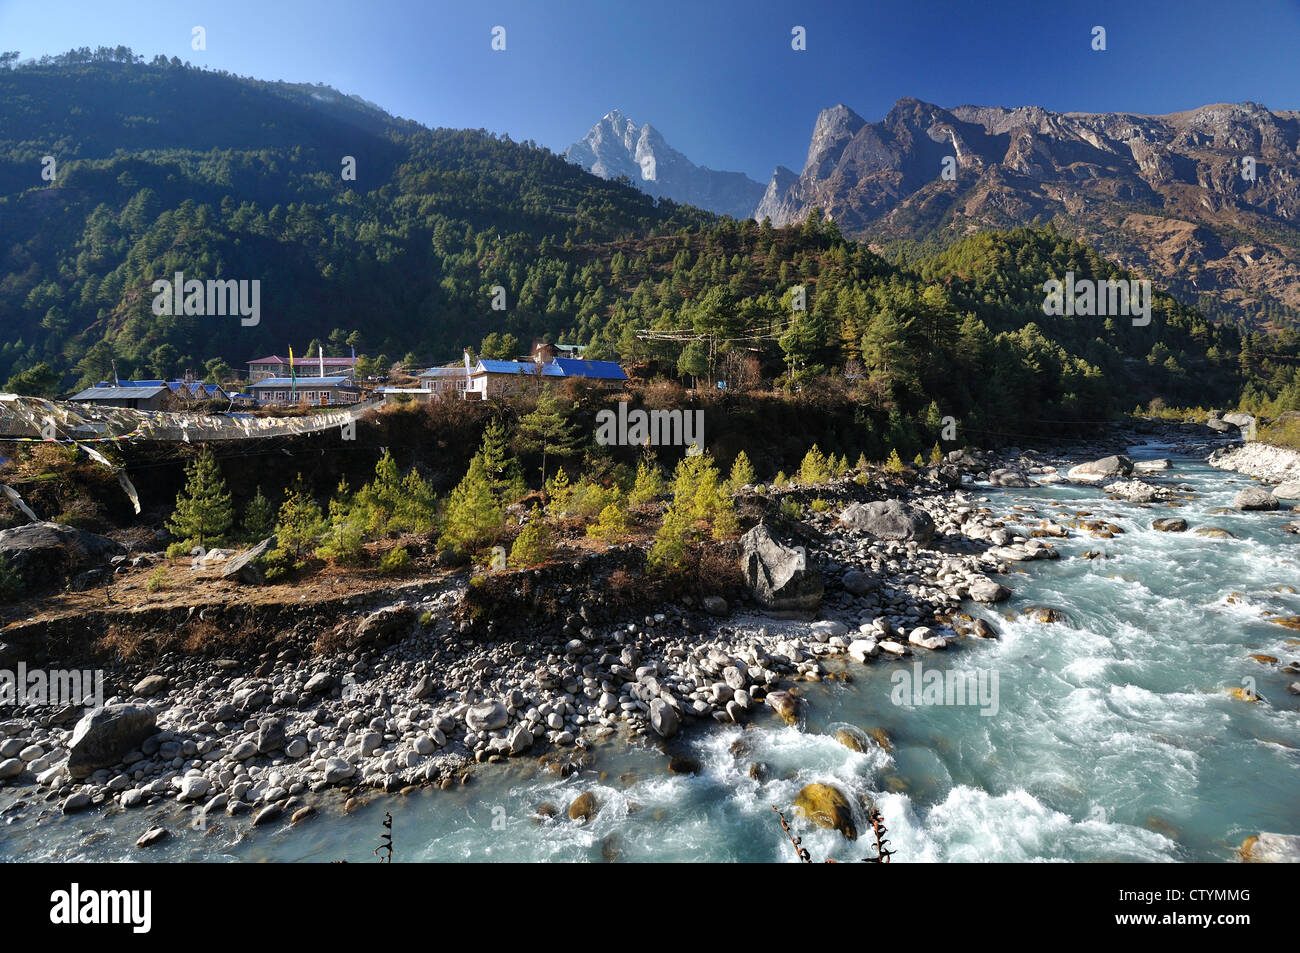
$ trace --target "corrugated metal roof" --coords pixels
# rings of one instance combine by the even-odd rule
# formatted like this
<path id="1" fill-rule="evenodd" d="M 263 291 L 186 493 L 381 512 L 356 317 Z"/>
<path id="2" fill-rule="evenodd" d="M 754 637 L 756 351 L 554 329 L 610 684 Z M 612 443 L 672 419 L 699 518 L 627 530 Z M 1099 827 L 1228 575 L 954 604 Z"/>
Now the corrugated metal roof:
<path id="1" fill-rule="evenodd" d="M 331 386 L 358 389 L 349 377 L 301 377 L 296 380 L 296 385 L 299 389 L 324 386 Z M 292 378 L 267 378 L 250 385 L 249 389 L 253 390 L 273 388 L 288 388 L 294 386 L 295 382 Z"/>
<path id="2" fill-rule="evenodd" d="M 168 390 L 166 386 L 149 387 L 131 386 L 108 386 L 106 387 L 94 387 L 84 390 L 71 398 L 73 402 L 95 400 L 148 400 Z"/>
<path id="3" fill-rule="evenodd" d="M 466 370 L 462 364 L 457 366 L 439 367 L 430 368 L 422 372 L 419 377 L 435 377 L 464 376 Z"/>
<path id="4" fill-rule="evenodd" d="M 612 380 L 628 380 L 627 375 L 616 362 L 576 359 L 556 358 L 553 363 L 559 365 L 565 377 L 582 377 Z"/>

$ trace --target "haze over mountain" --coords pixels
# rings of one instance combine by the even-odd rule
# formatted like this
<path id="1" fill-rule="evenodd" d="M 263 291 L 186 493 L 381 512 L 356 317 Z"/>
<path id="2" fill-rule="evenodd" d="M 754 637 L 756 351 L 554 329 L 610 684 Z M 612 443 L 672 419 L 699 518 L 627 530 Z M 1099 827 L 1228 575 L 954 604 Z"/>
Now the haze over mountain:
<path id="1" fill-rule="evenodd" d="M 847 234 L 879 243 L 901 240 L 943 243 L 983 228 L 1003 228 L 1052 220 L 1064 231 L 1083 238 L 1111 259 L 1161 282 L 1183 299 L 1213 311 L 1257 320 L 1300 308 L 1300 112 L 1269 110 L 1256 103 L 1216 104 L 1168 115 L 1057 113 L 1035 106 L 1013 108 L 962 106 L 951 110 L 905 97 L 879 122 L 868 122 L 844 104 L 823 110 L 817 118 L 801 173 L 778 166 L 754 215 L 780 225 L 801 221 L 818 206 Z M 941 178 L 945 157 L 953 157 L 955 179 Z M 1254 180 L 1243 177 L 1247 156 L 1255 161 Z"/>
<path id="2" fill-rule="evenodd" d="M 602 178 L 616 179 L 623 175 L 648 194 L 739 218 L 749 218 L 763 193 L 763 185 L 741 173 L 716 171 L 696 164 L 667 144 L 662 135 L 650 124 L 639 126 L 616 109 L 596 123 L 583 138 L 566 149 L 564 157 Z"/>

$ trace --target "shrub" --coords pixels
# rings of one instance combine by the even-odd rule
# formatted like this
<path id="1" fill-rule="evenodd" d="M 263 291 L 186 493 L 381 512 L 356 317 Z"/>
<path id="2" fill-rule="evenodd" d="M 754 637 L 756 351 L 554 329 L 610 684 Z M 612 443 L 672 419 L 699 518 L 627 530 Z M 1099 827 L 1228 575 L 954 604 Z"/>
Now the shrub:
<path id="1" fill-rule="evenodd" d="M 166 590 L 171 588 L 170 572 L 166 567 L 159 566 L 150 574 L 146 583 L 146 589 L 150 592 L 156 592 Z"/>
<path id="2" fill-rule="evenodd" d="M 257 560 L 268 582 L 275 582 L 285 577 L 302 566 L 302 562 L 296 559 L 293 552 L 283 546 L 278 546 Z"/>
<path id="3" fill-rule="evenodd" d="M 546 482 L 545 487 L 548 500 L 547 510 L 551 515 L 559 517 L 566 515 L 572 494 L 572 488 L 565 470 L 561 467 L 557 471 L 553 478 Z"/>
<path id="4" fill-rule="evenodd" d="M 802 516 L 802 507 L 793 499 L 787 498 L 782 500 L 779 507 L 779 511 L 782 516 L 792 520 L 799 520 Z"/>
<path id="5" fill-rule="evenodd" d="M 797 474 L 797 479 L 799 483 L 815 485 L 827 482 L 830 478 L 830 463 L 815 443 L 804 457 Z"/>
<path id="6" fill-rule="evenodd" d="M 281 506 L 276 527 L 277 545 L 291 550 L 296 558 L 300 558 L 305 549 L 314 545 L 327 529 L 327 524 L 319 506 L 307 491 L 300 473 L 289 489 Z"/>
<path id="7" fill-rule="evenodd" d="M 693 523 L 689 514 L 673 505 L 667 511 L 647 560 L 648 566 L 657 571 L 663 572 L 681 570 L 686 565 L 686 549 Z"/>
<path id="8" fill-rule="evenodd" d="M 511 565 L 523 567 L 539 565 L 549 559 L 554 550 L 550 529 L 542 521 L 539 510 L 534 508 L 532 520 L 521 531 L 512 544 L 509 559 Z"/>
<path id="9" fill-rule="evenodd" d="M 590 526 L 587 531 L 588 537 L 599 538 L 609 545 L 623 539 L 627 532 L 628 520 L 625 506 L 616 498 L 602 509 L 599 516 L 598 522 Z"/>
<path id="10" fill-rule="evenodd" d="M 662 495 L 665 490 L 663 475 L 657 463 L 652 460 L 643 460 L 639 463 L 633 487 L 628 498 L 629 505 L 637 506 L 652 502 Z"/>
<path id="11" fill-rule="evenodd" d="M 743 486 L 754 484 L 756 476 L 752 465 L 745 451 L 741 450 L 736 456 L 727 481 L 728 490 L 734 491 Z"/>
<path id="12" fill-rule="evenodd" d="M 789 479 L 783 470 L 777 473 L 773 480 L 773 486 L 782 487 L 789 485 Z"/>
<path id="13" fill-rule="evenodd" d="M 905 466 L 900 457 L 897 449 L 892 449 L 889 457 L 884 466 L 885 471 L 894 474 L 900 474 L 905 471 Z"/>
<path id="14" fill-rule="evenodd" d="M 819 513 L 827 511 L 831 507 L 831 503 L 826 500 L 819 497 L 813 500 L 810 505 L 813 511 Z"/>
<path id="15" fill-rule="evenodd" d="M 395 574 L 405 571 L 411 567 L 412 559 L 409 550 L 404 546 L 397 546 L 385 553 L 379 564 L 379 571 L 385 574 Z"/>
<path id="16" fill-rule="evenodd" d="M 594 483 L 584 482 L 575 487 L 568 508 L 568 515 L 587 521 L 597 518 L 606 507 L 621 497 L 620 491 L 615 487 L 606 488 Z"/>

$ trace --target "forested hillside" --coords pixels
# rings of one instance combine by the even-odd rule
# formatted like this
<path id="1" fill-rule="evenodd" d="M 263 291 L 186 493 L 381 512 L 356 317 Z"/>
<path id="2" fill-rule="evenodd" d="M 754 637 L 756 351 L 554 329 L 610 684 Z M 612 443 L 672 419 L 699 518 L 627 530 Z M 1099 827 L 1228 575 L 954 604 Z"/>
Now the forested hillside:
<path id="1" fill-rule="evenodd" d="M 1254 399 L 1296 400 L 1293 338 L 1242 339 L 1157 291 L 1150 325 L 1135 328 L 1126 318 L 1044 316 L 1042 283 L 1051 278 L 1121 276 L 1113 264 L 1049 228 L 982 234 L 905 264 L 890 264 L 815 215 L 788 229 L 718 217 L 591 176 L 545 149 L 481 131 L 426 129 L 327 88 L 267 83 L 190 68 L 176 61 L 132 62 L 130 51 L 83 52 L 52 63 L 0 70 L 0 374 L 14 388 L 58 394 L 109 375 L 161 377 L 189 370 L 216 377 L 256 356 L 321 341 L 332 355 L 357 347 L 371 368 L 457 359 L 462 347 L 508 352 L 502 336 L 579 341 L 604 356 L 688 382 L 724 378 L 732 385 L 848 386 L 865 411 L 929 431 L 939 415 L 994 434 L 1096 419 L 1158 398 L 1170 403 L 1235 403 L 1246 383 Z M 261 323 L 245 328 L 237 316 L 155 315 L 151 284 L 177 272 L 190 279 L 260 280 Z M 57 162 L 53 183 L 41 179 L 45 156 Z M 492 308 L 494 286 L 505 289 L 505 309 Z M 356 179 L 344 178 L 345 156 L 355 160 Z"/>

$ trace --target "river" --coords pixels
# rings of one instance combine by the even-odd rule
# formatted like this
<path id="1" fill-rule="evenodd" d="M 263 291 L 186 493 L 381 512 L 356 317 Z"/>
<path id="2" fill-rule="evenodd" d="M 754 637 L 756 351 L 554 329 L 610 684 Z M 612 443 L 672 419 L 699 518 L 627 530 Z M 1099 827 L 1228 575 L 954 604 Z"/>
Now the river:
<path id="1" fill-rule="evenodd" d="M 466 787 L 370 798 L 346 815 L 338 791 L 318 799 L 319 815 L 296 827 L 250 828 L 248 818 L 221 818 L 207 832 L 190 829 L 182 810 L 167 803 L 125 814 L 117 808 L 64 817 L 53 803 L 39 826 L 0 818 L 0 860 L 139 860 L 133 840 L 151 823 L 164 823 L 175 835 L 149 851 L 153 860 L 330 861 L 374 862 L 385 811 L 393 812 L 394 861 L 794 861 L 795 854 L 770 807 L 783 808 L 814 858 L 858 859 L 875 853 L 860 803 L 855 809 L 862 836 L 855 842 L 792 817 L 791 804 L 803 784 L 829 781 L 883 812 L 895 861 L 1229 861 L 1244 838 L 1261 831 L 1300 833 L 1300 799 L 1295 795 L 1300 758 L 1300 702 L 1279 666 L 1300 658 L 1300 633 L 1268 619 L 1300 615 L 1300 537 L 1282 532 L 1283 513 L 1212 513 L 1251 481 L 1193 459 L 1173 457 L 1174 468 L 1155 475 L 1195 491 L 1179 508 L 1106 500 L 1098 489 L 1067 485 L 1025 489 L 971 488 L 1000 516 L 1028 504 L 1039 517 L 1066 518 L 1082 510 L 1124 528 L 1114 539 L 1055 539 L 1061 559 L 1018 564 L 1025 570 L 1006 579 L 1014 596 L 993 609 L 975 609 L 1001 631 L 999 640 L 963 639 L 944 652 L 923 652 L 901 661 L 838 662 L 853 680 L 805 685 L 806 723 L 787 727 L 765 709 L 744 727 L 703 726 L 673 748 L 699 762 L 697 774 L 669 774 L 661 751 L 615 744 L 598 747 L 594 765 L 563 780 L 525 757 L 505 766 L 481 766 Z M 917 661 L 925 669 L 997 676 L 995 705 L 896 704 L 898 673 L 915 674 Z M 1192 526 L 1222 526 L 1237 538 L 1217 539 L 1150 529 L 1158 516 L 1181 516 Z M 840 726 L 883 731 L 891 747 L 852 751 L 831 736 Z M 568 804 L 583 791 L 594 791 L 601 810 L 583 827 L 563 816 Z M 1020 615 L 1027 605 L 1055 607 L 1065 619 L 1045 624 Z M 1229 692 L 1250 685 L 1263 697 L 1252 705 Z M 1167 448 L 1151 444 L 1130 451 L 1135 459 L 1163 454 Z M 540 820 L 536 808 L 549 801 L 561 817 Z M 1251 652 L 1278 657 L 1278 666 L 1254 661 Z"/>

